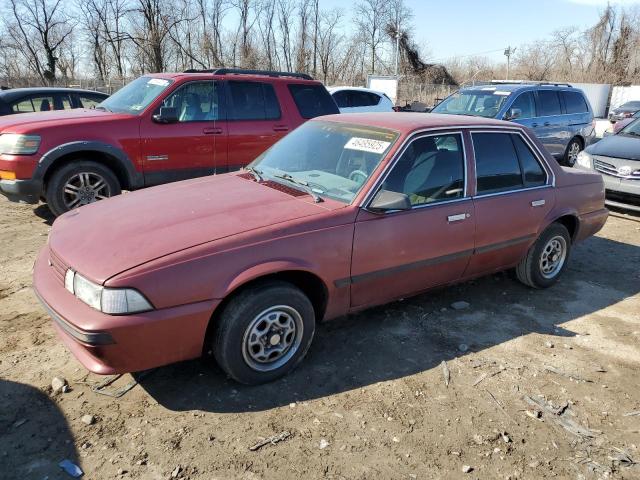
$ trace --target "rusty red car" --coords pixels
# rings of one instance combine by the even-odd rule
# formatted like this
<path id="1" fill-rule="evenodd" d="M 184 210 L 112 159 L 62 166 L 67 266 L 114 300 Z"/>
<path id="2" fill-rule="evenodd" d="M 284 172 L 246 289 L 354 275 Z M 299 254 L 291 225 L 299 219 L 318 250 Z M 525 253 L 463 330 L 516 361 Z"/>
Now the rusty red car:
<path id="1" fill-rule="evenodd" d="M 88 370 L 101 374 L 139 371 L 212 353 L 222 369 L 237 381 L 249 384 L 268 382 L 288 372 L 302 360 L 311 345 L 316 323 L 442 286 L 513 268 L 519 280 L 532 288 L 551 287 L 565 271 L 573 246 L 599 231 L 607 219 L 601 175 L 560 167 L 526 127 L 497 120 L 417 113 L 335 114 L 309 121 L 272 146 L 243 171 L 190 180 L 130 193 L 68 212 L 56 220 L 34 266 L 34 287 L 62 340 Z"/>

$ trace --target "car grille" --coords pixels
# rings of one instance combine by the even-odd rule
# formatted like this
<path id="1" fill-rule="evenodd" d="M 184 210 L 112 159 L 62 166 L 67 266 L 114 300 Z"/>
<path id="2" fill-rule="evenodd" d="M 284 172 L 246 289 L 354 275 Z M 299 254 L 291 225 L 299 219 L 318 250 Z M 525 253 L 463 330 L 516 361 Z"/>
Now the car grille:
<path id="1" fill-rule="evenodd" d="M 640 168 L 633 171 L 628 175 L 624 175 L 618 172 L 618 168 L 614 165 L 603 161 L 598 159 L 594 159 L 594 169 L 604 174 L 620 178 L 635 180 L 640 180 Z"/>
<path id="2" fill-rule="evenodd" d="M 55 275 L 58 280 L 64 285 L 66 272 L 69 266 L 65 264 L 60 257 L 55 254 L 51 248 L 49 250 L 49 256 L 50 264 L 53 269 Z"/>

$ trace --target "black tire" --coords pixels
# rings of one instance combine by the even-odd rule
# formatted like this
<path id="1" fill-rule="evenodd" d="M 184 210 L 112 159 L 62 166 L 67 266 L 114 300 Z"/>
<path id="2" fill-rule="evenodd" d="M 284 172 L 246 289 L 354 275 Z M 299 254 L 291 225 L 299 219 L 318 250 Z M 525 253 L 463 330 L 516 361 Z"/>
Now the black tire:
<path id="1" fill-rule="evenodd" d="M 252 385 L 262 384 L 276 379 L 292 371 L 305 356 L 311 344 L 315 329 L 315 313 L 309 298 L 299 289 L 293 285 L 283 281 L 271 281 L 245 289 L 231 299 L 217 319 L 212 347 L 217 363 L 230 377 L 241 383 Z M 290 337 L 291 332 L 278 334 L 282 319 L 286 322 L 292 321 L 297 326 L 294 334 Z M 277 349 L 287 348 L 272 360 L 268 351 L 272 348 Z M 257 360 L 259 356 L 267 357 L 263 363 Z M 266 331 L 264 327 L 265 322 L 272 322 Z M 281 344 L 270 343 L 277 337 Z M 286 347 L 287 341 L 291 341 L 288 348 Z M 260 343 L 261 338 L 265 343 Z"/>
<path id="2" fill-rule="evenodd" d="M 572 167 L 576 164 L 577 155 L 583 150 L 583 143 L 579 138 L 575 137 L 568 144 L 563 157 L 563 163 L 565 166 Z"/>
<path id="3" fill-rule="evenodd" d="M 86 160 L 79 160 L 67 164 L 54 171 L 45 188 L 46 202 L 53 213 L 58 216 L 74 208 L 105 198 L 120 194 L 121 186 L 114 172 L 107 167 L 99 163 Z M 64 192 L 67 187 L 78 188 L 78 193 Z M 79 186 L 87 177 L 90 181 L 86 188 Z M 96 185 L 96 188 L 91 188 L 91 185 Z M 103 183 L 98 183 L 100 178 Z"/>
<path id="4" fill-rule="evenodd" d="M 566 268 L 570 257 L 571 249 L 571 239 L 568 230 L 564 225 L 557 223 L 553 223 L 543 232 L 535 243 L 530 248 L 526 255 L 516 267 L 515 272 L 518 280 L 524 284 L 533 288 L 547 288 L 555 284 Z M 550 271 L 545 272 L 543 265 L 549 270 L 552 263 L 549 258 L 549 249 L 552 241 L 556 241 L 564 247 L 563 258 L 560 265 Z M 547 257 L 546 264 L 544 257 L 546 251 Z M 551 252 L 554 251 L 552 247 Z"/>

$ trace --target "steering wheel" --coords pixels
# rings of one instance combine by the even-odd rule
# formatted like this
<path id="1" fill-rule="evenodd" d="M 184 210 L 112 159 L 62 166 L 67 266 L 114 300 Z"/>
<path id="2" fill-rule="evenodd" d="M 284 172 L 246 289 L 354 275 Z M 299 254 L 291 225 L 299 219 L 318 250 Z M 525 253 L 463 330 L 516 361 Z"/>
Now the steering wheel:
<path id="1" fill-rule="evenodd" d="M 349 180 L 353 181 L 359 184 L 362 184 L 367 180 L 368 176 L 366 173 L 361 170 L 354 170 L 348 176 Z M 362 177 L 359 180 L 358 177 Z"/>

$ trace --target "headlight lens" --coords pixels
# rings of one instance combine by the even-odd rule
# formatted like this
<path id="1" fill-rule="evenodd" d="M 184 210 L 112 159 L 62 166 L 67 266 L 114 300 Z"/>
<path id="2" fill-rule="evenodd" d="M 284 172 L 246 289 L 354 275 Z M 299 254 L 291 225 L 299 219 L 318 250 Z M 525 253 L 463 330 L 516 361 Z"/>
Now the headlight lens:
<path id="1" fill-rule="evenodd" d="M 591 155 L 584 151 L 581 151 L 578 155 L 576 161 L 576 163 L 582 167 L 589 169 L 593 168 L 592 167 L 592 159 Z"/>
<path id="2" fill-rule="evenodd" d="M 65 273 L 65 287 L 79 299 L 88 305 L 104 313 L 115 315 L 134 313 L 151 310 L 154 308 L 150 303 L 141 293 L 134 289 L 126 288 L 108 288 L 97 285 L 83 277 L 79 274 L 70 269 Z"/>
<path id="3" fill-rule="evenodd" d="M 21 155 L 28 155 L 36 153 L 40 145 L 41 137 L 37 135 L 7 134 L 0 134 L 0 154 Z"/>

